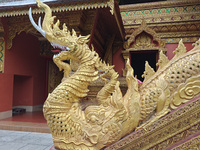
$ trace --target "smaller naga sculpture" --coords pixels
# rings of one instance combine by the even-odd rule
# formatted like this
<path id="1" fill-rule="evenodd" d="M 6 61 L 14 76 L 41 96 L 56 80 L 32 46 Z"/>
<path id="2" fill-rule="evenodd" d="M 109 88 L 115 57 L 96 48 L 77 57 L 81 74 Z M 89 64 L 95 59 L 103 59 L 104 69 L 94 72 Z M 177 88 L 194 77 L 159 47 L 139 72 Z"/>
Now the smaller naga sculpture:
<path id="1" fill-rule="evenodd" d="M 60 54 L 54 55 L 53 60 L 60 70 L 64 70 L 64 76 L 62 82 L 57 86 L 53 92 L 49 94 L 44 104 L 43 111 L 52 135 L 55 148 L 65 150 L 97 150 L 109 145 L 117 141 L 137 128 L 144 128 L 167 113 L 195 97 L 200 93 L 200 53 L 199 40 L 196 44 L 194 49 L 185 54 L 185 48 L 181 41 L 179 46 L 175 51 L 175 56 L 170 62 L 162 52 L 161 52 L 158 64 L 160 67 L 157 72 L 152 71 L 147 62 L 145 68 L 147 68 L 144 75 L 145 81 L 142 85 L 138 86 L 138 81 L 133 75 L 133 70 L 128 60 L 126 65 L 127 71 L 126 77 L 128 89 L 123 97 L 119 87 L 118 74 L 111 66 L 107 65 L 101 61 L 97 53 L 86 44 L 89 40 L 89 36 L 78 36 L 73 29 L 71 33 L 65 24 L 63 24 L 63 29 L 58 28 L 60 24 L 59 20 L 54 24 L 55 16 L 52 16 L 52 11 L 47 5 L 37 0 L 38 7 L 45 9 L 45 15 L 41 26 L 41 18 L 39 18 L 38 25 L 33 21 L 31 7 L 29 11 L 29 16 L 32 24 L 53 46 L 60 49 Z M 88 92 L 88 87 L 90 83 L 100 78 L 107 81 L 102 89 L 98 93 L 96 97 L 97 105 L 91 105 L 83 108 L 80 99 L 86 97 Z M 69 77 L 70 68 L 69 64 L 63 62 L 70 59 L 79 62 L 79 69 Z M 103 70 L 104 74 L 99 76 L 99 70 Z M 104 77 L 109 77 L 109 81 Z"/>

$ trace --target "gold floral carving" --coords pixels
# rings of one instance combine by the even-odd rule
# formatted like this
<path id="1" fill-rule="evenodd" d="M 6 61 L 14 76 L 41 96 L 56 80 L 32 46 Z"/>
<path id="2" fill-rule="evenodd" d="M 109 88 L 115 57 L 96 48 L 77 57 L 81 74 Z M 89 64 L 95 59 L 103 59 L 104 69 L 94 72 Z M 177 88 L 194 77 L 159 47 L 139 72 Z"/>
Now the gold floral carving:
<path id="1" fill-rule="evenodd" d="M 140 48 L 145 47 L 153 47 L 156 45 L 153 43 L 151 43 L 151 39 L 150 36 L 149 36 L 144 32 L 142 32 L 139 36 L 138 34 L 138 38 L 135 40 L 135 44 L 131 46 L 133 46 L 133 48 L 137 48 L 142 47 Z"/>
<path id="2" fill-rule="evenodd" d="M 185 34 L 185 36 L 194 35 L 199 35 L 199 33 L 195 33 L 191 31 L 195 31 L 199 29 L 200 25 L 200 23 L 199 25 L 197 21 L 196 24 L 191 22 L 179 22 L 175 24 L 170 23 L 170 24 L 165 23 L 164 25 L 163 23 L 161 27 L 159 24 L 159 26 L 155 24 L 156 25 L 152 24 L 149 24 L 149 28 L 150 28 L 156 32 L 159 36 L 163 38 L 168 37 L 181 37 L 179 36 Z M 134 28 L 125 28 L 125 31 L 127 35 L 131 35 L 140 25 L 135 25 Z M 170 32 L 174 31 L 173 32 L 173 33 Z M 176 33 L 178 34 L 173 34 Z"/>
<path id="3" fill-rule="evenodd" d="M 132 16 L 135 18 L 128 17 L 130 18 L 126 19 L 122 17 L 125 23 L 123 24 L 126 26 L 132 26 L 134 27 L 140 25 L 142 21 L 141 22 L 141 17 L 143 17 L 146 21 L 148 23 L 154 24 L 154 25 L 159 23 L 168 24 L 168 22 L 171 22 L 175 24 L 174 26 L 172 26 L 171 30 L 175 30 L 174 31 L 178 30 L 175 25 L 180 25 L 179 24 L 178 21 L 188 21 L 192 22 L 194 21 L 198 21 L 197 17 L 198 19 L 200 16 L 198 13 L 195 13 L 191 14 L 185 14 L 184 18 L 182 14 L 179 14 L 179 16 L 175 15 L 170 15 L 166 16 L 162 15 L 161 17 L 161 15 L 147 16 L 149 15 L 145 16 Z M 183 28 L 181 29 L 182 31 L 183 29 Z M 174 20 L 171 19 L 173 18 Z M 162 21 L 163 20 L 165 21 Z"/>
<path id="4" fill-rule="evenodd" d="M 179 144 L 176 143 L 183 142 L 186 140 L 187 142 L 187 139 L 192 138 L 190 137 L 195 135 L 195 134 L 200 132 L 199 129 L 200 125 L 199 127 L 199 122 L 197 122 L 194 124 L 192 122 L 190 127 L 188 122 L 192 121 L 196 122 L 194 120 L 195 118 L 199 120 L 198 116 L 197 115 L 195 111 L 195 116 L 196 117 L 190 119 L 188 118 L 182 122 L 181 121 L 173 125 L 178 126 L 182 126 L 185 130 L 183 131 L 180 130 L 179 132 L 175 132 L 175 134 L 171 134 L 173 135 L 169 138 L 150 148 L 148 149 L 150 150 L 157 149 L 155 148 L 161 149 L 165 149 L 169 148 L 170 149 L 174 149 L 175 146 Z M 187 128 L 185 129 L 184 126 L 183 126 L 179 124 L 184 124 L 186 121 Z M 187 150 L 193 146 L 196 146 L 194 145 L 187 145 Z M 192 139 L 193 143 L 195 142 L 195 139 Z M 192 117 L 192 115 L 189 116 Z M 175 126 L 170 126 L 173 127 Z M 178 129 L 180 128 L 175 128 Z"/>
<path id="5" fill-rule="evenodd" d="M 181 40 L 179 39 L 183 39 L 184 42 L 193 42 L 197 41 L 200 35 L 200 33 L 198 32 L 193 32 L 195 31 L 195 29 L 191 30 L 187 26 L 187 31 L 179 31 L 180 28 L 179 25 L 175 25 L 177 26 L 177 31 L 172 31 L 170 25 L 169 26 L 164 24 L 162 25 L 164 26 L 159 27 L 161 26 L 155 26 L 149 25 L 150 28 L 154 30 L 163 41 L 165 41 L 165 43 L 177 43 Z M 134 32 L 137 28 L 126 28 L 125 31 L 127 35 L 129 35 Z M 196 31 L 200 28 L 200 23 L 199 25 L 195 25 L 196 27 Z M 188 26 L 190 26 L 189 24 Z"/>
<path id="6" fill-rule="evenodd" d="M 177 92 L 175 92 L 175 93 L 172 100 L 171 106 L 172 108 L 176 108 L 182 103 L 184 103 L 198 95 L 200 92 L 200 75 L 197 76 L 193 77 L 192 77 L 187 80 L 186 83 L 182 83 L 178 88 Z"/>
<path id="7" fill-rule="evenodd" d="M 187 149 L 195 150 L 199 150 L 200 146 L 200 135 L 197 136 L 190 139 L 184 143 L 179 145 L 172 149 L 173 150 L 189 150 Z"/>
<path id="8" fill-rule="evenodd" d="M 142 20 L 142 22 L 139 28 L 132 33 L 131 35 L 127 35 L 126 37 L 127 41 L 124 43 L 124 47 L 125 49 L 129 49 L 129 51 L 134 50 L 141 50 L 146 49 L 144 50 L 154 49 L 163 50 L 165 53 L 166 49 L 164 48 L 165 44 L 157 34 L 155 31 L 148 27 L 144 20 Z M 151 41 L 150 35 L 151 37 L 152 35 L 153 41 L 158 43 L 158 46 L 155 46 Z M 135 37 L 140 36 L 137 38 Z"/>

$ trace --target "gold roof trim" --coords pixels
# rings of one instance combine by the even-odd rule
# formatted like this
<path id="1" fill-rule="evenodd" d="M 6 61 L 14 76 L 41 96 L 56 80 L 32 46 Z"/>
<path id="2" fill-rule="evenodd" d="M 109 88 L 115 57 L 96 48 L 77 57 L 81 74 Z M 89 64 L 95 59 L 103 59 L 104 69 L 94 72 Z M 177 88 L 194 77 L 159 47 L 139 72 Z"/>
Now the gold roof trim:
<path id="1" fill-rule="evenodd" d="M 83 10 L 92 9 L 101 8 L 105 8 L 109 7 L 112 15 L 114 12 L 114 0 L 103 0 L 99 1 L 98 0 L 90 2 L 89 2 L 78 4 L 80 3 L 66 4 L 58 6 L 51 6 L 52 10 L 52 12 L 59 12 L 70 11 Z M 28 9 L 30 6 L 25 7 L 27 8 L 22 8 L 14 9 L 4 10 L 1 12 L 0 13 L 0 17 L 20 16 L 24 15 L 28 15 Z M 44 13 L 44 11 L 43 9 L 33 8 L 32 12 L 33 14 L 37 14 Z"/>

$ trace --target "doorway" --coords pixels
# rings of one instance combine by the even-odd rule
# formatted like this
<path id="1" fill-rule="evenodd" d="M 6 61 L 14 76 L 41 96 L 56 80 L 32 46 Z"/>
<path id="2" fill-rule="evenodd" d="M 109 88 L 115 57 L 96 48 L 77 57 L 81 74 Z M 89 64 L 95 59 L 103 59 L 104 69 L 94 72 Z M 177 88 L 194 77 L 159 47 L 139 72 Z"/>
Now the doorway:
<path id="1" fill-rule="evenodd" d="M 137 78 L 141 81 L 143 81 L 142 75 L 145 70 L 145 61 L 148 61 L 150 66 L 154 69 L 155 72 L 156 70 L 156 64 L 157 60 L 158 52 L 157 50 L 153 50 L 149 51 L 149 50 L 147 51 L 137 51 L 131 52 L 131 66 L 133 67 L 134 71 L 134 75 L 138 77 Z"/>

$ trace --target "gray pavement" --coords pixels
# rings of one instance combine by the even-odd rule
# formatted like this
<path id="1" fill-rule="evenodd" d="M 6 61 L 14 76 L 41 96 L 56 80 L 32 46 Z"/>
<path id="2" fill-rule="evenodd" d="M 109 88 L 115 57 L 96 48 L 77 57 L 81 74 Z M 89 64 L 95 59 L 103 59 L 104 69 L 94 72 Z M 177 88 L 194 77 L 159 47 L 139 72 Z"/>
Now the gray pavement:
<path id="1" fill-rule="evenodd" d="M 27 132 L 18 131 L 0 130 L 0 150 L 49 150 L 53 145 L 52 135 L 48 133 Z"/>

